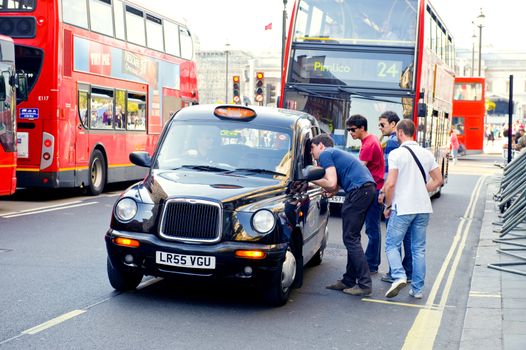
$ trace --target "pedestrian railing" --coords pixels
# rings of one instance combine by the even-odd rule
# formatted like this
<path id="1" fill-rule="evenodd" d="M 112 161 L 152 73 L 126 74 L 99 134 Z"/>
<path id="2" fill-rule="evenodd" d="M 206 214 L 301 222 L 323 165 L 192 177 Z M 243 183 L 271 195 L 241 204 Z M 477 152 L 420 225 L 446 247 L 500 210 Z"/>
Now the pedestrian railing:
<path id="1" fill-rule="evenodd" d="M 501 245 L 497 252 L 519 259 L 518 261 L 489 264 L 488 267 L 499 270 L 509 272 L 526 276 L 526 271 L 510 268 L 513 267 L 526 265 L 526 243 L 526 222 L 526 150 L 523 150 L 510 162 L 503 168 L 503 174 L 500 185 L 499 191 L 493 196 L 500 213 L 499 217 L 501 220 L 493 223 L 496 227 L 493 231 L 499 234 L 499 238 L 493 241 Z"/>

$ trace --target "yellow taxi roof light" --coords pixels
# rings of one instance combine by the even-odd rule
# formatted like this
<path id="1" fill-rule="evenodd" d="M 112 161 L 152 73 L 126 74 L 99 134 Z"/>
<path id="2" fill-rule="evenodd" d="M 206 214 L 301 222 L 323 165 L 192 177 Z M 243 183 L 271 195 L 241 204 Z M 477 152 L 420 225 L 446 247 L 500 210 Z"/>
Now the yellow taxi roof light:
<path id="1" fill-rule="evenodd" d="M 242 106 L 219 106 L 214 109 L 214 114 L 219 117 L 238 119 L 252 118 L 256 116 L 256 112 L 253 109 Z"/>

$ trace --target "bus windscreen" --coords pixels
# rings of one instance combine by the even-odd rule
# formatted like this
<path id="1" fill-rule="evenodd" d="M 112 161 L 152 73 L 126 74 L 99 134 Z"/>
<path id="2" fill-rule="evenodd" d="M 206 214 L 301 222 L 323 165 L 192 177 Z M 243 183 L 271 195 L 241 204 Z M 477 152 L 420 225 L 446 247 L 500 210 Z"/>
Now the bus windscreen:
<path id="1" fill-rule="evenodd" d="M 305 0 L 300 2 L 294 36 L 294 42 L 321 42 L 328 43 L 374 45 L 407 46 L 415 46 L 416 40 L 416 31 L 418 0 L 365 0 L 345 1 L 323 0 Z"/>

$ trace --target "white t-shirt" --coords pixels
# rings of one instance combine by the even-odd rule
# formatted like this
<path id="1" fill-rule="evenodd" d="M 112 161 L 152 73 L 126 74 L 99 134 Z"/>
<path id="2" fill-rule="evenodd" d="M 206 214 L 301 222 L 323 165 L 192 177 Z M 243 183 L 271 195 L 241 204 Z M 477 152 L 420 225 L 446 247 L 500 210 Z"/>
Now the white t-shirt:
<path id="1" fill-rule="evenodd" d="M 409 150 L 401 146 L 409 146 L 419 160 L 423 168 L 426 175 L 426 183 L 429 179 L 429 173 L 439 167 L 432 153 L 418 145 L 415 141 L 406 141 L 398 148 L 390 152 L 388 158 L 389 170 L 394 169 L 398 169 L 398 174 L 397 181 L 395 185 L 392 207 L 397 213 L 397 215 L 404 215 L 426 213 L 433 213 L 430 197 L 427 191 L 422 175 L 416 162 Z"/>

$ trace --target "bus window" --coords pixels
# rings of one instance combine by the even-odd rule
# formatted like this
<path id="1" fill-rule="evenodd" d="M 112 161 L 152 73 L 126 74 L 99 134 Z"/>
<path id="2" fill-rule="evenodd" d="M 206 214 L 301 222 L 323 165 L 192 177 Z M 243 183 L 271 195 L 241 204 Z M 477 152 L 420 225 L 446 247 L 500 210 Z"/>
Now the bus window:
<path id="1" fill-rule="evenodd" d="M 114 36 L 113 29 L 113 18 L 111 4 L 111 0 L 90 0 L 89 4 L 90 8 L 90 18 L 91 30 L 105 35 Z"/>
<path id="2" fill-rule="evenodd" d="M 88 128 L 88 115 L 89 111 L 88 106 L 88 91 L 79 91 L 78 96 L 78 109 L 80 121 L 82 126 L 86 128 Z"/>
<path id="3" fill-rule="evenodd" d="M 127 122 L 127 126 L 128 130 L 146 130 L 146 96 L 143 94 L 132 93 L 128 93 L 127 104 L 127 111 L 128 115 Z"/>
<path id="4" fill-rule="evenodd" d="M 114 14 L 115 30 L 115 34 L 116 38 L 123 40 L 125 40 L 125 34 L 124 15 L 124 11 L 123 4 L 122 2 L 118 0 L 114 0 Z"/>
<path id="5" fill-rule="evenodd" d="M 84 28 L 88 28 L 87 5 L 85 0 L 63 0 L 62 5 L 63 21 Z"/>
<path id="6" fill-rule="evenodd" d="M 115 96 L 115 116 L 114 121 L 115 129 L 122 130 L 126 128 L 126 112 L 125 108 L 126 106 L 125 101 L 126 95 L 125 91 L 119 90 L 117 90 Z"/>
<path id="7" fill-rule="evenodd" d="M 91 116 L 90 125 L 92 129 L 113 129 L 113 91 L 97 88 L 92 88 L 91 95 Z"/>
<path id="8" fill-rule="evenodd" d="M 146 22 L 147 42 L 147 46 L 152 49 L 160 51 L 164 51 L 163 42 L 163 32 L 162 21 L 161 19 L 148 14 L 146 14 Z"/>
<path id="9" fill-rule="evenodd" d="M 193 55 L 193 49 L 192 40 L 190 34 L 188 30 L 184 28 L 181 28 L 180 31 L 181 54 L 181 57 L 188 60 L 192 59 Z"/>
<path id="10" fill-rule="evenodd" d="M 164 31 L 165 47 L 166 53 L 177 56 L 181 56 L 179 41 L 179 29 L 178 25 L 168 21 L 164 21 Z"/>
<path id="11" fill-rule="evenodd" d="M 127 39 L 129 42 L 145 46 L 146 42 L 145 31 L 145 27 L 143 15 L 143 12 L 127 5 L 126 6 L 126 21 Z"/>

